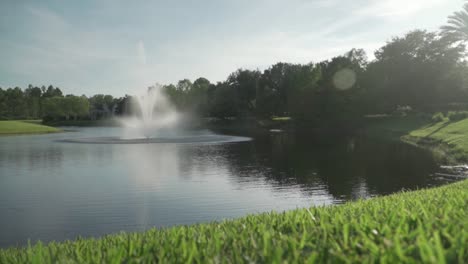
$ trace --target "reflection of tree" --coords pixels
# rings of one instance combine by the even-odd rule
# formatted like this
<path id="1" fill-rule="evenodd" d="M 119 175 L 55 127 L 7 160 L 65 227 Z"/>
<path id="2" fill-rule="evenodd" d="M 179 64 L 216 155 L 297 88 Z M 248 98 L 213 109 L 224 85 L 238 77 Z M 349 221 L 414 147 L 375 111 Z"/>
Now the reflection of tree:
<path id="1" fill-rule="evenodd" d="M 61 167 L 64 159 L 64 153 L 63 149 L 53 144 L 50 144 L 45 147 L 39 146 L 34 142 L 27 140 L 21 141 L 14 141 L 14 143 L 8 143 L 1 146 L 7 150 L 10 149 L 14 151 L 0 151 L 0 163 L 4 161 L 8 164 L 14 164 L 18 168 L 30 170 L 32 171 L 36 169 L 45 167 L 48 168 L 54 168 Z M 70 153 L 70 155 L 78 156 L 83 155 L 79 148 L 76 152 Z"/>
<path id="2" fill-rule="evenodd" d="M 414 189 L 423 186 L 426 182 L 428 177 L 437 167 L 431 153 L 418 148 L 398 143 L 380 143 L 369 146 L 365 149 L 368 153 L 370 159 L 367 163 L 368 173 L 366 179 L 370 188 L 377 193 L 388 193 L 397 191 L 403 188 L 408 189 Z"/>
<path id="3" fill-rule="evenodd" d="M 319 175 L 328 183 L 330 193 L 336 196 L 343 196 L 347 198 L 357 197 L 359 179 L 362 179 L 367 187 L 367 191 L 372 194 L 385 194 L 398 191 L 403 188 L 408 189 L 412 189 L 425 184 L 427 178 L 436 167 L 435 163 L 430 153 L 420 149 L 397 142 L 378 142 L 362 139 L 354 141 L 352 149 L 343 144 L 335 146 L 330 152 L 329 156 L 319 161 L 318 166 Z"/>
<path id="4" fill-rule="evenodd" d="M 145 163 L 151 168 L 142 169 L 141 174 L 146 174 L 150 171 L 161 171 L 161 167 L 166 169 L 164 173 L 178 176 L 187 180 L 196 175 L 197 179 L 208 178 L 217 173 L 222 177 L 227 177 L 236 184 L 238 188 L 249 188 L 261 185 L 271 186 L 273 191 L 281 192 L 285 190 L 302 193 L 310 197 L 324 191 L 331 195 L 338 200 L 348 200 L 371 195 L 392 193 L 404 189 L 412 189 L 426 185 L 429 176 L 437 168 L 432 156 L 429 152 L 397 142 L 377 142 L 366 139 L 345 137 L 339 138 L 333 135 L 333 139 L 321 137 L 317 138 L 292 136 L 285 133 L 268 133 L 270 134 L 256 136 L 254 141 L 230 144 L 185 145 L 175 146 L 159 149 L 157 153 L 144 153 L 151 160 Z M 142 155 L 133 155 L 140 159 Z M 163 157 L 157 157 L 163 153 Z"/>
<path id="5" fill-rule="evenodd" d="M 223 151 L 218 152 L 239 184 L 261 180 L 268 182 L 274 187 L 293 188 L 312 196 L 314 191 L 323 187 L 337 199 L 352 199 L 369 195 L 392 193 L 404 189 L 413 189 L 425 185 L 430 174 L 437 168 L 430 152 L 397 142 L 377 142 L 364 139 L 352 139 L 344 138 L 330 141 L 324 140 L 312 140 L 305 138 L 295 138 L 282 133 L 260 137 L 249 143 L 226 145 L 222 146 Z"/>

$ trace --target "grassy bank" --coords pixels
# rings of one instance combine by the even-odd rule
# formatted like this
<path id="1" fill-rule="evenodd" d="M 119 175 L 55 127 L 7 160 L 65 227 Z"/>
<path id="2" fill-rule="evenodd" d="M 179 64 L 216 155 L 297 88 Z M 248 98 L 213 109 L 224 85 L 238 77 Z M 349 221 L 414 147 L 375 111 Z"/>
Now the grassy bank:
<path id="1" fill-rule="evenodd" d="M 386 118 L 376 121 L 368 127 L 367 131 L 370 135 L 401 140 L 412 144 L 432 150 L 444 163 L 459 163 L 468 161 L 468 119 L 464 119 L 459 121 L 451 121 L 447 119 L 439 122 L 432 122 L 428 120 L 414 116 L 402 117 Z"/>
<path id="2" fill-rule="evenodd" d="M 409 263 L 417 262 L 434 263 L 468 263 L 468 211 L 468 180 L 460 182 L 432 189 L 398 193 L 390 196 L 348 203 L 344 205 L 295 210 L 283 213 L 267 213 L 219 223 L 203 224 L 162 229 L 153 229 L 143 233 L 124 233 L 108 236 L 98 239 L 86 239 L 62 243 L 38 244 L 25 248 L 0 250 L 0 263 L 152 263 L 158 261 L 162 263 L 276 263 L 280 262 L 299 263 L 316 261 L 333 263 L 346 262 L 360 263 L 364 262 Z"/>
<path id="3" fill-rule="evenodd" d="M 60 132 L 60 130 L 56 128 L 40 124 L 40 121 L 32 121 L 25 120 L 21 121 L 0 121 L 0 135 L 26 134 L 43 133 L 47 133 Z"/>

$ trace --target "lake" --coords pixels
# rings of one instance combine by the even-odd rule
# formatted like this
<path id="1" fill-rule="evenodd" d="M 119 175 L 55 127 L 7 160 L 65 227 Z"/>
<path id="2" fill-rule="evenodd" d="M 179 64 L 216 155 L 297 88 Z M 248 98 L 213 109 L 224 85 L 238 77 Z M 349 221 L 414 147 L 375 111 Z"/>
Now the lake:
<path id="1" fill-rule="evenodd" d="M 120 135 L 120 128 L 76 128 L 77 131 L 55 134 L 0 137 L 0 248 L 27 244 L 28 240 L 61 241 L 78 237 L 95 237 L 122 231 L 141 231 L 151 228 L 214 221 L 274 210 L 280 211 L 317 205 L 339 204 L 349 200 L 383 195 L 403 190 L 439 185 L 451 181 L 434 174 L 440 170 L 431 153 L 405 144 L 350 137 L 328 140 L 300 138 L 283 133 L 263 133 L 247 134 L 253 140 L 244 142 L 179 144 L 175 143 L 136 144 L 83 144 L 62 142 L 66 140 Z M 211 131 L 205 130 L 196 132 L 210 136 Z"/>

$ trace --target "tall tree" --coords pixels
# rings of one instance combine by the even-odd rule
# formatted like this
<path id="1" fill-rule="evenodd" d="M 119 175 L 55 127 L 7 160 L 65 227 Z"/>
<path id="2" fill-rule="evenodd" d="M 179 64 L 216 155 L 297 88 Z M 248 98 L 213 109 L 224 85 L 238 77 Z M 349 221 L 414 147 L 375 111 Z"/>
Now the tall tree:
<path id="1" fill-rule="evenodd" d="M 6 103 L 6 91 L 4 90 L 0 87 L 0 120 L 7 119 L 8 117 L 8 109 Z"/>
<path id="2" fill-rule="evenodd" d="M 238 108 L 236 98 L 238 98 L 237 95 L 236 90 L 231 87 L 225 82 L 220 82 L 214 87 L 212 99 L 210 102 L 210 115 L 214 117 L 224 118 L 229 117 L 233 117 L 238 116 Z"/>
<path id="3" fill-rule="evenodd" d="M 238 105 L 240 112 L 244 115 L 248 115 L 253 113 L 255 109 L 256 103 L 256 95 L 258 84 L 259 79 L 261 75 L 259 71 L 254 71 L 248 70 L 240 69 L 230 75 L 227 79 L 227 84 L 231 87 L 236 90 L 238 98 L 236 98 L 239 105 Z"/>
<path id="4" fill-rule="evenodd" d="M 463 100 L 462 68 L 467 66 L 463 63 L 465 48 L 462 43 L 454 44 L 449 38 L 443 37 L 435 33 L 418 30 L 409 33 L 403 37 L 394 38 L 375 53 L 376 60 L 368 66 L 366 73 L 366 87 L 369 91 L 369 102 L 379 107 L 381 111 L 387 112 L 393 110 L 399 105 L 408 105 L 419 110 L 430 110 L 437 104 L 446 104 L 459 100 Z"/>
<path id="5" fill-rule="evenodd" d="M 189 110 L 193 111 L 194 113 L 199 115 L 204 116 L 208 114 L 208 90 L 210 86 L 210 83 L 208 79 L 201 77 L 196 79 L 187 94 L 189 103 Z"/>
<path id="6" fill-rule="evenodd" d="M 42 93 L 41 89 L 30 84 L 24 91 L 25 99 L 27 103 L 28 107 L 28 117 L 31 118 L 36 119 L 41 118 L 41 99 Z"/>
<path id="7" fill-rule="evenodd" d="M 442 26 L 441 28 L 443 33 L 455 36 L 458 40 L 467 41 L 468 41 L 468 3 L 465 3 L 462 10 L 460 11 L 455 12 L 450 16 L 448 18 L 447 25 Z"/>

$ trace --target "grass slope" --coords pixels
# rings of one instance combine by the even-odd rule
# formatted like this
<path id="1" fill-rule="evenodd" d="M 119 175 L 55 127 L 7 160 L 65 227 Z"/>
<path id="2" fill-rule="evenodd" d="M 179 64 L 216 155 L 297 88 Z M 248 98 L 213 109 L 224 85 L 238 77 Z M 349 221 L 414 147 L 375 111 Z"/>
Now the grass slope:
<path id="1" fill-rule="evenodd" d="M 386 118 L 375 123 L 368 127 L 368 132 L 372 135 L 402 140 L 423 147 L 431 149 L 436 154 L 443 159 L 442 162 L 453 163 L 468 162 L 468 119 L 455 122 L 447 120 L 435 123 L 413 116 L 408 117 Z"/>
<path id="2" fill-rule="evenodd" d="M 98 239 L 85 239 L 62 243 L 38 244 L 25 248 L 0 250 L 0 263 L 203 263 L 307 263 L 318 262 L 322 263 L 363 262 L 402 263 L 468 263 L 468 180 L 432 189 L 398 193 L 390 196 L 348 203 L 343 205 L 302 209 L 281 213 L 268 213 L 248 216 L 240 219 L 217 223 L 182 226 L 166 229 L 153 229 L 143 233 L 124 233 L 108 236 Z"/>
<path id="3" fill-rule="evenodd" d="M 409 140 L 416 140 L 417 143 L 426 143 L 430 145 L 438 145 L 442 144 L 448 147 L 449 154 L 457 161 L 468 161 L 468 118 L 457 122 L 444 121 L 427 125 L 414 130 L 410 131 L 407 138 Z"/>
<path id="4" fill-rule="evenodd" d="M 46 133 L 59 132 L 60 130 L 56 128 L 42 125 L 37 121 L 0 121 L 0 135 L 11 134 L 17 134 L 40 133 Z"/>

